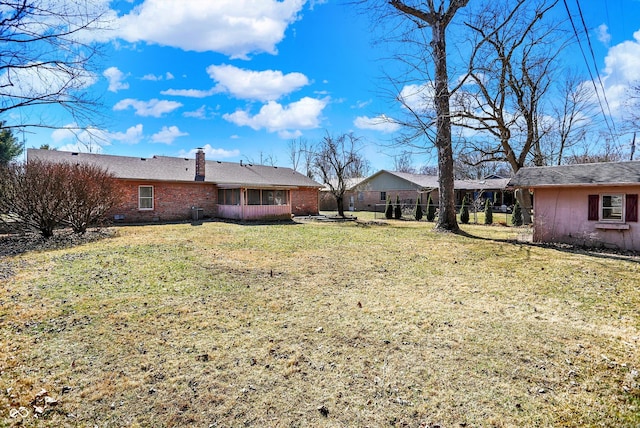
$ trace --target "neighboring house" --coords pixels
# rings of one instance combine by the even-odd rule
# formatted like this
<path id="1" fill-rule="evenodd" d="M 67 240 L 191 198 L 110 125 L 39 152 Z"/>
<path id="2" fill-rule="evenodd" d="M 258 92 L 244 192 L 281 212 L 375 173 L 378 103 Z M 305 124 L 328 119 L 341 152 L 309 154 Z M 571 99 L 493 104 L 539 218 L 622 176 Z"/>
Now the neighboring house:
<path id="1" fill-rule="evenodd" d="M 346 189 L 343 202 L 345 211 L 352 211 L 356 210 L 355 205 L 355 201 L 353 188 L 365 178 L 359 177 L 357 178 L 350 178 L 345 180 Z M 332 193 L 329 185 L 325 184 L 320 190 L 320 210 L 325 211 L 337 211 L 337 202 L 334 195 Z"/>
<path id="2" fill-rule="evenodd" d="M 510 186 L 532 190 L 534 194 L 534 242 L 556 242 L 595 247 L 601 246 L 629 250 L 640 251 L 640 225 L 638 221 L 638 196 L 640 192 L 640 161 L 569 165 L 564 166 L 521 168 L 510 182 Z"/>
<path id="3" fill-rule="evenodd" d="M 506 212 L 507 208 L 515 204 L 513 192 L 506 189 L 510 179 L 496 176 L 492 176 L 482 180 L 454 180 L 454 186 L 456 193 L 456 205 L 461 205 L 463 198 L 466 194 L 468 203 L 475 203 L 478 209 L 484 209 L 484 200 L 488 199 L 492 202 L 494 209 Z"/>
<path id="4" fill-rule="evenodd" d="M 116 221 L 128 222 L 173 221 L 207 217 L 213 217 L 242 220 L 287 219 L 294 215 L 314 215 L 318 213 L 319 193 L 320 184 L 289 168 L 206 160 L 204 152 L 200 149 L 196 154 L 196 159 L 156 156 L 145 158 L 45 150 L 27 149 L 27 162 L 33 159 L 54 162 L 87 163 L 98 165 L 112 173 L 123 185 L 123 202 L 111 214 Z"/>
<path id="5" fill-rule="evenodd" d="M 438 191 L 439 185 L 437 176 L 381 170 L 364 179 L 360 179 L 354 184 L 350 184 L 345 195 L 345 207 L 351 207 L 357 211 L 383 211 L 388 195 L 394 204 L 398 195 L 404 205 L 414 205 L 419 195 L 423 204 L 427 203 L 428 195 L 431 194 L 433 203 L 438 205 Z M 505 190 L 509 179 L 499 178 L 490 178 L 485 180 L 455 180 L 454 185 L 456 192 L 456 204 L 461 205 L 463 196 L 468 194 L 471 201 L 488 198 L 492 199 L 496 207 L 513 204 L 513 194 Z M 327 210 L 335 209 L 335 201 L 325 187 L 321 192 L 321 210 Z"/>

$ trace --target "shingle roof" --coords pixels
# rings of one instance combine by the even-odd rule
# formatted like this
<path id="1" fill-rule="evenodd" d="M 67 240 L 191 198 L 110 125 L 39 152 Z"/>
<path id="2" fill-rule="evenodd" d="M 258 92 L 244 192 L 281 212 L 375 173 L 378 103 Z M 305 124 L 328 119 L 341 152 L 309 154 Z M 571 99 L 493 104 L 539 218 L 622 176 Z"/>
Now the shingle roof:
<path id="1" fill-rule="evenodd" d="M 636 184 L 640 183 L 640 161 L 597 163 L 542 167 L 529 167 L 520 169 L 510 181 L 508 186 L 519 187 L 575 186 L 587 186 L 603 184 L 614 185 Z"/>
<path id="2" fill-rule="evenodd" d="M 485 189 L 488 190 L 505 189 L 509 181 L 509 178 L 490 178 L 492 179 L 474 180 L 454 180 L 454 188 L 458 190 L 481 190 Z"/>
<path id="3" fill-rule="evenodd" d="M 425 190 L 428 189 L 435 189 L 439 188 L 438 176 L 433 175 L 417 174 L 394 171 L 382 170 L 366 179 L 367 180 L 378 175 L 385 173 L 393 175 L 413 184 Z M 509 179 L 503 178 L 490 178 L 492 179 L 476 180 L 454 180 L 454 188 L 457 190 L 463 190 L 502 189 L 506 188 Z"/>
<path id="4" fill-rule="evenodd" d="M 106 169 L 118 178 L 157 181 L 190 182 L 195 181 L 195 159 L 156 156 L 144 158 L 85 153 L 76 153 L 60 151 L 32 149 L 27 149 L 27 160 L 34 159 L 55 162 L 75 162 L 96 164 Z M 322 187 L 317 182 L 289 168 L 215 161 L 207 160 L 205 166 L 205 182 L 212 183 L 222 186 L 293 187 Z"/>

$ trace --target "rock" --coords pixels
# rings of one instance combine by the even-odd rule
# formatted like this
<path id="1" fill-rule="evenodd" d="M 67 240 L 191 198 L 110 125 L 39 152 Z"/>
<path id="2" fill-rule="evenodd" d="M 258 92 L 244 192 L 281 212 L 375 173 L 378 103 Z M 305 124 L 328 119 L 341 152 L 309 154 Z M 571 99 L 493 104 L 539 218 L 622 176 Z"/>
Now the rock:
<path id="1" fill-rule="evenodd" d="M 323 405 L 322 405 L 318 407 L 318 410 L 323 417 L 328 417 L 329 411 L 327 407 Z"/>
<path id="2" fill-rule="evenodd" d="M 44 401 L 45 405 L 53 406 L 54 405 L 58 404 L 58 401 L 54 398 L 47 395 L 47 396 L 44 397 Z"/>

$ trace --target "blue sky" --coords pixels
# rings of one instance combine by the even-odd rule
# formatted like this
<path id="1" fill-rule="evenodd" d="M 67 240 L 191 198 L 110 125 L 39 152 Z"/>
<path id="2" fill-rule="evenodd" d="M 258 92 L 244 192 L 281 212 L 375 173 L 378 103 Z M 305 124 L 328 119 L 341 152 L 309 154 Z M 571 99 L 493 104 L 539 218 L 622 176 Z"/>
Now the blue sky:
<path id="1" fill-rule="evenodd" d="M 196 148 L 204 146 L 208 159 L 235 161 L 270 162 L 290 167 L 288 144 L 294 137 L 317 143 L 327 132 L 334 135 L 350 132 L 362 137 L 364 156 L 371 162 L 373 170 L 393 168 L 393 155 L 399 150 L 388 147 L 394 136 L 395 127 L 375 120 L 380 114 L 392 114 L 398 107 L 384 94 L 382 69 L 394 66 L 383 61 L 390 46 L 373 45 L 377 31 L 368 18 L 339 0 L 136 0 L 109 2 L 113 31 L 95 34 L 104 47 L 99 74 L 89 89 L 104 102 L 104 117 L 100 119 L 101 147 L 92 146 L 92 150 L 114 155 L 145 156 L 159 155 L 192 157 Z M 597 63 L 614 116 L 619 116 L 626 89 L 633 80 L 640 80 L 640 0 L 581 1 Z M 26 136 L 27 148 L 48 144 L 62 150 L 86 150 L 73 134 L 64 130 L 39 130 Z M 583 64 L 576 46 L 571 49 L 576 64 Z M 416 155 L 415 166 L 434 160 Z M 563 20 L 563 4 L 559 2 L 558 18 Z M 68 118 L 60 117 L 61 125 L 72 125 Z M 575 11 L 576 0 L 567 0 Z"/>

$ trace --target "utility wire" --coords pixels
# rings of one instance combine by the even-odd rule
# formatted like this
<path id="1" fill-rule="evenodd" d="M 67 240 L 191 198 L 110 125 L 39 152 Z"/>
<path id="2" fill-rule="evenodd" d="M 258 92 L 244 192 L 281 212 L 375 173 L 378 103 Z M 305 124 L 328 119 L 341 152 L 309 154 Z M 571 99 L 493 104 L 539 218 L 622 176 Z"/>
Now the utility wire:
<path id="1" fill-rule="evenodd" d="M 611 126 L 604 109 L 600 95 L 600 91 L 596 84 L 596 79 L 594 78 L 592 70 L 588 60 L 577 28 L 566 0 L 563 0 L 564 5 L 577 41 L 591 81 L 594 87 L 595 92 L 605 123 L 610 134 L 613 136 L 615 135 L 612 129 L 613 120 Z M 605 100 L 610 116 L 611 112 L 604 90 L 604 86 L 597 70 L 597 65 L 586 26 L 579 3 L 579 0 L 576 0 L 581 18 L 582 18 L 582 22 L 588 42 L 595 69 L 598 76 L 598 80 L 602 89 L 602 96 Z"/>
<path id="2" fill-rule="evenodd" d="M 600 87 L 602 91 L 604 101 L 606 105 L 609 116 L 614 133 L 612 136 L 617 140 L 617 131 L 615 127 L 615 123 L 612 118 L 611 108 L 608 101 L 603 83 L 599 72 L 598 71 L 597 63 L 591 42 L 588 29 L 587 28 L 582 11 L 579 0 L 576 0 L 576 5 L 577 5 L 582 24 L 588 44 L 594 66 Z M 611 132 L 611 128 L 609 128 L 610 134 Z M 608 128 L 609 126 L 607 121 Z"/>

